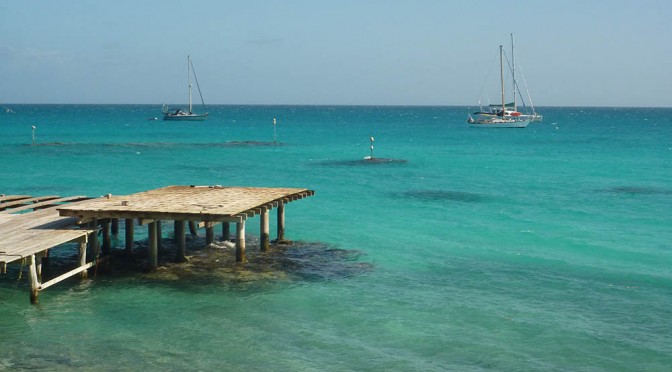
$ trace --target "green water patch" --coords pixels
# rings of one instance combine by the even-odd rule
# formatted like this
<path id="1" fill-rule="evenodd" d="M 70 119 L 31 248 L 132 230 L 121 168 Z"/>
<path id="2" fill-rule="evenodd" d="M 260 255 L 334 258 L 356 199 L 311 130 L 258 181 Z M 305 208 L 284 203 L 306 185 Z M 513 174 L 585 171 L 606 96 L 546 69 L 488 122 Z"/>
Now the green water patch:
<path id="1" fill-rule="evenodd" d="M 376 158 L 367 157 L 357 160 L 333 160 L 323 161 L 316 164 L 326 166 L 367 166 L 372 165 L 397 164 L 406 164 L 408 161 L 404 159 L 384 158 Z"/>
<path id="2" fill-rule="evenodd" d="M 430 189 L 426 190 L 410 190 L 391 194 L 394 198 L 408 198 L 425 201 L 434 202 L 450 202 L 473 203 L 477 203 L 487 201 L 488 197 L 482 194 L 450 190 L 435 190 Z"/>
<path id="3" fill-rule="evenodd" d="M 257 141 L 229 141 L 224 143 L 215 145 L 221 147 L 256 147 L 277 146 L 284 146 L 287 145 L 279 142 Z"/>
<path id="4" fill-rule="evenodd" d="M 183 148 L 196 147 L 201 148 L 214 147 L 250 147 L 281 146 L 285 146 L 285 143 L 268 141 L 231 141 L 223 142 L 201 143 L 156 142 L 133 142 L 111 143 L 89 143 L 67 142 L 37 142 L 33 144 L 27 143 L 18 145 L 24 147 L 75 147 L 79 148 L 96 147 L 116 147 L 163 148 Z"/>
<path id="5" fill-rule="evenodd" d="M 637 195 L 672 195 L 672 189 L 662 188 L 658 187 L 636 186 L 620 186 L 597 190 L 598 192 L 614 194 Z"/>

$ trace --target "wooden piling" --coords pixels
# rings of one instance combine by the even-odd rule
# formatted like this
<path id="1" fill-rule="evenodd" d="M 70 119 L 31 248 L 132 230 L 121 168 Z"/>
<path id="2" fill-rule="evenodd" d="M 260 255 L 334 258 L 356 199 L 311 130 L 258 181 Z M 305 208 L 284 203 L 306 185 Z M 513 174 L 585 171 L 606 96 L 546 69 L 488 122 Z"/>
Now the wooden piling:
<path id="1" fill-rule="evenodd" d="M 109 219 L 104 221 L 101 227 L 102 228 L 103 236 L 102 253 L 106 256 L 110 254 L 111 246 L 110 227 L 110 223 Z"/>
<path id="2" fill-rule="evenodd" d="M 39 252 L 35 253 L 36 266 L 36 270 L 38 281 L 42 281 L 42 259 L 44 255 L 44 251 Z"/>
<path id="3" fill-rule="evenodd" d="M 115 218 L 111 219 L 111 233 L 113 236 L 117 236 L 119 231 L 119 220 L 118 218 Z"/>
<path id="4" fill-rule="evenodd" d="M 38 304 L 38 296 L 40 283 L 39 282 L 37 272 L 37 266 L 35 254 L 33 254 L 28 257 L 30 262 L 29 263 L 30 282 L 31 284 L 30 300 L 31 304 Z"/>
<path id="5" fill-rule="evenodd" d="M 85 237 L 80 240 L 79 244 L 78 257 L 79 266 L 81 267 L 85 265 L 86 265 L 86 255 L 87 241 L 86 237 Z M 88 274 L 87 270 L 82 270 L 80 274 L 80 278 L 83 279 L 87 279 L 88 275 Z"/>
<path id="6" fill-rule="evenodd" d="M 230 223 L 228 222 L 222 222 L 222 241 L 229 241 L 230 239 Z"/>
<path id="7" fill-rule="evenodd" d="M 47 266 L 48 266 L 49 262 L 49 258 L 50 252 L 49 250 L 45 250 L 43 253 L 41 260 L 42 265 Z"/>
<path id="8" fill-rule="evenodd" d="M 280 243 L 284 241 L 285 229 L 285 207 L 284 203 L 280 203 L 278 206 L 277 211 L 277 242 Z"/>
<path id="9" fill-rule="evenodd" d="M 214 242 L 214 224 L 211 222 L 206 222 L 206 247 Z"/>
<path id="10" fill-rule="evenodd" d="M 156 224 L 157 242 L 157 249 L 161 249 L 162 247 L 162 239 L 163 241 L 162 234 L 162 221 L 160 220 L 156 220 Z"/>
<path id="11" fill-rule="evenodd" d="M 149 245 L 148 260 L 150 269 L 156 269 L 158 266 L 158 253 L 157 230 L 157 225 L 156 220 L 148 224 Z"/>
<path id="12" fill-rule="evenodd" d="M 175 239 L 177 246 L 177 250 L 175 260 L 177 262 L 187 262 L 186 253 L 186 243 L 185 224 L 185 220 L 174 220 L 174 231 Z"/>
<path id="13" fill-rule="evenodd" d="M 194 237 L 198 237 L 198 233 L 195 221 L 189 221 L 188 225 L 189 225 L 190 234 Z"/>
<path id="14" fill-rule="evenodd" d="M 268 209 L 264 209 L 260 216 L 260 250 L 264 252 L 268 250 L 269 246 L 270 231 L 269 217 L 269 213 Z"/>
<path id="15" fill-rule="evenodd" d="M 126 218 L 125 221 L 125 250 L 126 254 L 130 254 L 129 255 L 133 253 L 134 235 L 134 219 L 130 218 Z"/>
<path id="16" fill-rule="evenodd" d="M 245 220 L 236 223 L 236 262 L 240 262 L 242 263 L 246 262 L 245 251 Z"/>
<path id="17" fill-rule="evenodd" d="M 99 256 L 99 252 L 98 231 L 98 221 L 95 217 L 91 223 L 91 226 L 93 230 L 90 241 L 89 241 L 93 258 L 95 260 L 97 260 Z"/>

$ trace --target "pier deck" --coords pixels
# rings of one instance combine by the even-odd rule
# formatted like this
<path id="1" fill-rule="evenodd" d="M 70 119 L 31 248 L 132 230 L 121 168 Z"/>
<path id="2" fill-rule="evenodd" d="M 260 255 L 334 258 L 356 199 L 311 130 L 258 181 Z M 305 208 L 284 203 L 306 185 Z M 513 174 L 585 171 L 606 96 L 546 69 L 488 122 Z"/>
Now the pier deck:
<path id="1" fill-rule="evenodd" d="M 110 196 L 59 208 L 61 216 L 75 216 L 83 220 L 95 218 L 127 218 L 134 219 L 207 221 L 212 222 L 239 222 L 271 208 L 313 195 L 314 191 L 306 189 L 292 188 L 265 188 L 243 187 L 207 186 L 169 186 L 161 188 L 124 196 Z"/>
<path id="2" fill-rule="evenodd" d="M 80 222 L 124 218 L 127 222 L 136 219 L 142 224 L 148 224 L 150 268 L 158 266 L 158 243 L 161 231 L 156 227 L 164 220 L 175 220 L 175 235 L 178 247 L 177 261 L 185 261 L 185 220 L 190 223 L 201 222 L 206 228 L 206 244 L 213 243 L 213 229 L 216 224 L 223 223 L 223 240 L 228 240 L 230 223 L 236 223 L 236 261 L 245 263 L 245 222 L 248 217 L 260 215 L 260 250 L 267 250 L 269 243 L 269 211 L 277 207 L 277 241 L 284 241 L 284 208 L 287 203 L 314 195 L 314 190 L 295 188 L 270 188 L 214 186 L 170 186 L 124 196 L 108 196 L 104 198 L 96 199 L 70 206 L 59 208 L 60 215 L 78 217 Z M 127 233 L 132 234 L 132 224 L 126 223 Z M 126 250 L 133 250 L 128 245 Z"/>
<path id="3" fill-rule="evenodd" d="M 31 302 L 37 302 L 37 292 L 59 281 L 82 272 L 92 265 L 86 265 L 85 250 L 89 234 L 96 230 L 90 229 L 83 229 L 78 227 L 76 218 L 62 217 L 56 208 L 67 203 L 75 203 L 89 198 L 82 196 L 78 196 L 63 198 L 57 196 L 39 197 L 35 198 L 24 195 L 0 196 L 0 266 L 0 271 L 4 273 L 6 264 L 21 260 L 28 260 L 31 280 Z M 48 255 L 48 250 L 59 245 L 73 241 L 80 243 L 80 262 L 81 266 L 56 278 L 46 282 L 41 283 L 41 267 L 42 259 Z"/>
<path id="4" fill-rule="evenodd" d="M 213 227 L 217 224 L 222 224 L 222 240 L 230 240 L 230 223 L 236 223 L 236 262 L 245 262 L 245 220 L 256 215 L 260 215 L 260 251 L 269 248 L 269 213 L 274 207 L 277 211 L 277 242 L 284 241 L 285 216 L 284 211 L 287 203 L 315 195 L 313 190 L 297 188 L 272 188 L 205 186 L 170 186 L 134 194 L 119 196 L 109 195 L 95 199 L 79 196 L 64 198 L 56 196 L 33 197 L 26 195 L 0 196 L 0 268 L 4 268 L 6 264 L 24 259 L 28 259 L 31 281 L 31 302 L 36 303 L 38 292 L 64 279 L 79 273 L 84 279 L 87 274 L 86 270 L 102 260 L 109 251 L 110 224 L 115 227 L 119 219 L 125 219 L 126 250 L 130 252 L 133 248 L 134 220 L 141 225 L 148 225 L 149 247 L 149 267 L 155 269 L 158 265 L 158 244 L 161 239 L 161 221 L 173 220 L 175 224 L 175 238 L 178 248 L 176 261 L 186 261 L 185 250 L 186 245 L 185 226 L 188 221 L 192 234 L 196 233 L 196 223 L 206 228 L 206 245 L 214 241 Z M 61 244 L 74 241 L 79 242 L 79 267 L 46 282 L 41 282 L 41 260 L 48 255 L 48 250 Z M 103 233 L 103 257 L 99 257 L 98 229 Z M 90 247 L 92 259 L 89 263 L 86 258 L 87 242 Z M 89 226 L 84 229 L 77 226 Z"/>
<path id="5" fill-rule="evenodd" d="M 77 219 L 60 216 L 57 207 L 67 202 L 74 202 L 88 199 L 87 197 L 81 196 L 62 198 L 56 196 L 35 198 L 28 196 L 3 196 L 0 205 L 0 263 L 8 263 L 22 259 L 43 251 L 54 246 L 76 240 L 87 235 L 93 230 L 77 229 Z M 6 203 L 5 200 L 13 200 Z"/>

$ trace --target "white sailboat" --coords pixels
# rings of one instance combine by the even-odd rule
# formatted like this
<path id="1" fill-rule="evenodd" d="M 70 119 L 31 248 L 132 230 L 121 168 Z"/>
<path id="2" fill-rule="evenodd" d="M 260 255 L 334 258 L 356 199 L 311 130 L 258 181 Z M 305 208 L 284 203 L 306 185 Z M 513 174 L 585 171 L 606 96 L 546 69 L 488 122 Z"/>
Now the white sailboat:
<path id="1" fill-rule="evenodd" d="M 512 60 L 511 71 L 513 83 L 513 94 L 512 111 L 518 112 L 518 107 L 516 97 L 520 96 L 524 106 L 521 91 L 520 93 L 518 82 L 516 78 L 516 63 L 515 61 L 516 57 L 514 47 L 514 36 L 512 32 L 511 37 L 511 48 Z M 524 118 L 529 118 L 531 122 L 541 122 L 543 119 L 543 115 L 537 113 L 532 102 L 530 94 L 523 77 L 523 84 L 525 85 L 525 89 L 530 107 L 525 109 L 525 113 L 520 114 Z"/>
<path id="2" fill-rule="evenodd" d="M 205 112 L 205 106 L 198 81 L 189 55 L 187 55 L 188 79 L 188 110 L 179 109 L 173 109 L 169 108 L 165 105 L 163 105 L 163 120 L 174 121 L 202 121 L 206 119 L 209 113 L 198 114 L 193 112 L 192 105 L 192 90 L 193 86 L 191 80 L 192 71 L 194 76 L 194 77 L 204 110 Z"/>
<path id="3" fill-rule="evenodd" d="M 500 44 L 499 48 L 500 70 L 501 105 L 491 105 L 489 113 L 482 111 L 473 114 L 477 115 L 475 119 L 469 114 L 467 122 L 469 127 L 482 128 L 524 128 L 529 125 L 531 118 L 525 117 L 519 112 L 508 107 L 505 100 L 504 79 L 503 48 Z M 512 105 L 515 107 L 515 103 Z"/>

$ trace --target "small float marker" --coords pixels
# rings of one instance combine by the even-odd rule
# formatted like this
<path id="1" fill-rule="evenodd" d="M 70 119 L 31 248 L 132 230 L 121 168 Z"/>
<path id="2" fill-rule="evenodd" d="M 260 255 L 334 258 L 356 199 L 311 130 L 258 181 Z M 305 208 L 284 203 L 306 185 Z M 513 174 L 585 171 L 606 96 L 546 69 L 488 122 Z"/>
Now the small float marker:
<path id="1" fill-rule="evenodd" d="M 375 141 L 374 137 L 370 137 L 370 150 L 371 152 L 370 159 L 372 159 L 374 158 L 373 154 L 374 146 L 374 141 Z"/>
<path id="2" fill-rule="evenodd" d="M 276 118 L 273 118 L 273 122 L 274 136 L 274 143 L 277 143 L 276 128 L 277 121 L 276 123 Z"/>

